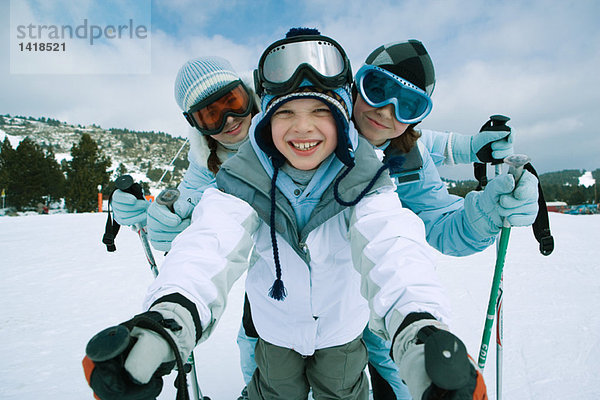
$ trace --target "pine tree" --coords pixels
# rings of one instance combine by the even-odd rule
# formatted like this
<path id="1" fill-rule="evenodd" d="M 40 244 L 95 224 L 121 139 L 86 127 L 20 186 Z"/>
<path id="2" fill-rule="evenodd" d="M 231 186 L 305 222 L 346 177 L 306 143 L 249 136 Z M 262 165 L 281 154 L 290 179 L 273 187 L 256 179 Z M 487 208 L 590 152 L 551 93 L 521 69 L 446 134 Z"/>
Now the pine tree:
<path id="1" fill-rule="evenodd" d="M 56 201 L 65 196 L 65 186 L 66 180 L 60 165 L 57 162 L 52 148 L 51 147 L 46 151 L 45 158 L 45 164 L 44 166 L 45 170 L 44 175 L 46 176 L 45 187 L 45 193 L 47 193 L 48 199 L 49 202 Z"/>
<path id="2" fill-rule="evenodd" d="M 11 204 L 10 191 L 9 184 L 10 186 L 10 177 L 12 173 L 12 168 L 14 164 L 14 160 L 16 153 L 9 140 L 6 136 L 0 148 L 0 191 L 4 190 L 7 197 L 5 199 L 5 205 L 8 206 Z"/>
<path id="3" fill-rule="evenodd" d="M 117 169 L 117 176 L 121 176 L 127 174 L 127 170 L 126 166 L 122 163 L 120 163 Z"/>
<path id="4" fill-rule="evenodd" d="M 40 147 L 27 137 L 20 142 L 16 150 L 15 164 L 12 170 L 11 178 L 11 189 L 14 205 L 20 209 L 28 207 L 33 207 L 39 203 L 44 203 L 44 171 L 45 159 L 44 154 Z"/>
<path id="5" fill-rule="evenodd" d="M 82 136 L 78 144 L 74 145 L 71 150 L 72 161 L 67 162 L 66 171 L 67 175 L 65 204 L 68 210 L 74 212 L 89 212 L 95 210 L 97 206 L 97 189 L 98 185 L 104 186 L 108 184 L 110 179 L 110 172 L 107 170 L 111 164 L 110 158 L 105 156 L 100 150 L 96 142 L 91 138 L 89 134 L 85 133 Z"/>
<path id="6" fill-rule="evenodd" d="M 51 200 L 61 198 L 64 182 L 64 177 L 51 149 L 47 151 L 27 137 L 20 142 L 15 151 L 6 138 L 3 144 L 0 156 L 0 186 L 6 190 L 6 201 L 8 205 L 21 209 L 33 207 L 39 203 L 44 204 Z"/>

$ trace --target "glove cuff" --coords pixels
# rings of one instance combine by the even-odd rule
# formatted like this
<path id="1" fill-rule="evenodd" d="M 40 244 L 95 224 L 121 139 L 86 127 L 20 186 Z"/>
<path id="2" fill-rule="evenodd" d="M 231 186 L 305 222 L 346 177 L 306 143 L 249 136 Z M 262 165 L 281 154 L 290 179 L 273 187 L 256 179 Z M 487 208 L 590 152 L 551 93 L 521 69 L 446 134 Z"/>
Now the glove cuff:
<path id="1" fill-rule="evenodd" d="M 152 307 L 149 311 L 136 316 L 122 325 L 128 328 L 132 337 L 136 337 L 137 341 L 127 356 L 124 365 L 125 369 L 135 381 L 141 384 L 148 383 L 157 370 L 165 363 L 171 362 L 175 359 L 178 369 L 183 371 L 185 361 L 191 353 L 195 344 L 195 330 L 191 313 L 179 304 L 164 302 Z"/>
<path id="2" fill-rule="evenodd" d="M 418 340 L 417 334 L 423 327 L 432 326 L 442 330 L 449 330 L 446 325 L 436 320 L 428 319 L 422 319 L 412 323 L 401 330 L 396 336 L 392 346 L 392 351 L 393 357 L 399 369 L 399 374 L 402 379 L 407 385 L 413 399 L 421 399 L 425 391 L 431 384 L 431 380 L 427 373 L 425 366 L 425 346 L 422 344 L 417 344 Z"/>
<path id="3" fill-rule="evenodd" d="M 177 348 L 183 360 L 187 360 L 196 344 L 196 331 L 192 314 L 184 307 L 176 303 L 167 302 L 163 302 L 155 305 L 150 308 L 150 311 L 154 311 L 160 313 L 163 317 L 165 322 L 174 322 L 174 324 L 178 325 L 179 329 L 167 329 L 167 331 L 173 338 L 177 346 Z"/>
<path id="4" fill-rule="evenodd" d="M 491 238 L 496 236 L 501 229 L 502 221 L 497 212 L 493 208 L 488 210 L 481 203 L 482 199 L 484 196 L 484 192 L 471 191 L 465 196 L 464 209 L 467 224 L 472 231 L 476 232 L 480 238 Z"/>
<path id="5" fill-rule="evenodd" d="M 459 134 L 451 132 L 448 140 L 446 152 L 447 160 L 447 164 L 451 165 L 458 164 L 467 164 L 478 161 L 476 155 L 472 151 L 472 136 Z"/>

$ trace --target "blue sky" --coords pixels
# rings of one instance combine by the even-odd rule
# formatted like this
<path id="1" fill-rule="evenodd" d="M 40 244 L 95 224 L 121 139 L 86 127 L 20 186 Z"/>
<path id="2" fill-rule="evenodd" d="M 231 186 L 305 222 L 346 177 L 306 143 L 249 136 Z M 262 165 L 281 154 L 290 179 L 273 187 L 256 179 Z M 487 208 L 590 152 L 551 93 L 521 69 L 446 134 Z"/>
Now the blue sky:
<path id="1" fill-rule="evenodd" d="M 0 114 L 46 116 L 77 124 L 99 124 L 104 127 L 123 127 L 142 130 L 160 130 L 176 136 L 185 136 L 188 128 L 173 98 L 173 83 L 179 67 L 187 60 L 201 55 L 219 55 L 229 59 L 240 74 L 249 78 L 263 50 L 293 26 L 317 27 L 325 35 L 335 38 L 346 50 L 356 71 L 370 51 L 384 43 L 415 38 L 424 42 L 434 62 L 437 80 L 432 114 L 421 124 L 425 128 L 474 134 L 492 113 L 509 115 L 516 135 L 516 151 L 529 155 L 540 172 L 569 168 L 591 169 L 600 168 L 600 112 L 600 75 L 596 72 L 600 67 L 600 2 L 589 0 L 550 2 L 543 0 L 484 1 L 468 0 L 386 0 L 369 2 L 336 0 L 274 1 L 139 0 L 135 2 L 88 0 L 35 1 L 16 0 L 36 18 L 60 24 L 71 17 L 73 25 L 84 16 L 98 25 L 117 23 L 132 18 L 143 21 L 151 10 L 151 51 L 121 40 L 82 50 L 84 57 L 71 62 L 56 54 L 53 63 L 39 58 L 29 66 L 38 69 L 62 68 L 69 71 L 61 74 L 11 73 L 11 35 L 10 0 L 0 0 Z M 470 167 L 443 173 L 449 176 L 464 173 L 470 177 Z M 85 72 L 94 66 L 105 68 L 104 72 Z M 134 63 L 130 70 L 124 66 L 127 62 Z M 109 63 L 115 57 L 121 64 Z"/>

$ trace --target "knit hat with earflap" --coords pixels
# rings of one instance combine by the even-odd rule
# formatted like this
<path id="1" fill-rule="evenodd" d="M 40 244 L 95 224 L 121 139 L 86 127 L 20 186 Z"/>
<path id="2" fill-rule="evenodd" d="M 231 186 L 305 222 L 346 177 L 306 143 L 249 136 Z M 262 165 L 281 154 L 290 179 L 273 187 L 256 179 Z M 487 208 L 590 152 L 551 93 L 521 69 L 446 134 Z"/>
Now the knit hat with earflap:
<path id="1" fill-rule="evenodd" d="M 285 158 L 275 146 L 273 141 L 270 121 L 275 112 L 284 104 L 290 101 L 300 99 L 316 99 L 322 101 L 330 109 L 336 124 L 337 132 L 337 146 L 334 151 L 338 159 L 350 169 L 354 166 L 354 150 L 358 143 L 358 136 L 355 130 L 350 130 L 350 117 L 352 113 L 352 105 L 350 93 L 350 82 L 333 90 L 320 87 L 318 82 L 313 82 L 305 78 L 298 87 L 288 93 L 276 96 L 263 93 L 261 100 L 263 114 L 254 131 L 254 138 L 258 146 L 271 160 L 273 167 L 273 175 L 271 179 L 270 200 L 271 200 L 270 219 L 269 223 L 275 268 L 276 278 L 269 292 L 269 297 L 280 301 L 284 300 L 287 294 L 282 278 L 282 273 L 275 228 L 276 198 L 276 183 L 279 170 L 285 162 Z M 296 37 L 306 37 L 306 40 L 314 40 L 320 36 L 319 31 L 314 29 L 298 28 L 289 31 L 285 38 Z"/>
<path id="2" fill-rule="evenodd" d="M 223 58 L 214 56 L 192 59 L 185 63 L 180 69 L 175 80 L 174 91 L 175 99 L 182 111 L 186 112 L 193 106 L 221 89 L 233 81 L 240 80 L 240 78 L 231 65 L 230 62 Z"/>
<path id="3" fill-rule="evenodd" d="M 383 45 L 373 51 L 365 60 L 365 64 L 373 65 L 385 69 L 417 86 L 426 92 L 431 97 L 435 84 L 435 73 L 432 61 L 427 51 L 421 42 L 417 40 L 412 39 L 405 42 L 395 42 Z"/>

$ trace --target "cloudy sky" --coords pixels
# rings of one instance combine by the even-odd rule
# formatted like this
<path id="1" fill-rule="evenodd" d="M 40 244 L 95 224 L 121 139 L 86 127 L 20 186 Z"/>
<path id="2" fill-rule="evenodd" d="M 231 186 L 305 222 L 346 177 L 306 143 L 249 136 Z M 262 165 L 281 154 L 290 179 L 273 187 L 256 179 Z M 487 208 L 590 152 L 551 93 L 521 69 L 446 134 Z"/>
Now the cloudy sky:
<path id="1" fill-rule="evenodd" d="M 424 42 L 435 64 L 437 80 L 433 111 L 421 125 L 426 128 L 472 134 L 493 114 L 506 114 L 516 135 L 516 151 L 530 156 L 539 173 L 569 168 L 600 169 L 600 25 L 600 2 L 593 0 L 562 1 L 532 0 L 512 1 L 408 0 L 370 1 L 327 0 L 287 1 L 140 0 L 134 1 L 0 0 L 0 114 L 50 117 L 76 124 L 98 124 L 105 128 L 115 127 L 166 132 L 175 136 L 185 136 L 188 127 L 173 98 L 173 83 L 179 67 L 188 59 L 204 55 L 219 55 L 229 59 L 240 74 L 250 77 L 263 50 L 272 42 L 281 38 L 290 27 L 303 26 L 319 28 L 322 33 L 335 39 L 345 48 L 356 72 L 369 52 L 383 43 L 414 38 Z M 20 43 L 39 42 L 40 26 L 48 26 L 40 33 L 49 35 L 51 25 L 76 27 L 84 24 L 87 19 L 86 38 L 53 41 L 66 43 L 66 51 L 46 52 L 20 50 Z M 129 24 L 130 19 L 138 37 L 130 37 L 128 27 L 121 31 L 121 38 L 109 27 Z M 98 26 L 111 40 L 101 36 L 90 46 L 91 25 Z M 443 174 L 454 178 L 458 174 L 470 175 L 470 168 Z"/>

